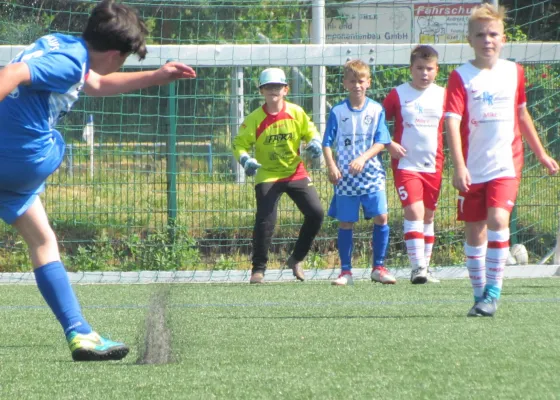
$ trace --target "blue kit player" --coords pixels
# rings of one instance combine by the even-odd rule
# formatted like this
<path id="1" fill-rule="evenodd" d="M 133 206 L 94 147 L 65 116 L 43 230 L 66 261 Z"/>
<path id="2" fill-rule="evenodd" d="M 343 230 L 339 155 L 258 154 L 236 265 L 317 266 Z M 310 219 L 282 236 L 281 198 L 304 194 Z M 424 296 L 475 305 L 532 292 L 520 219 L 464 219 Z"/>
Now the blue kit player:
<path id="1" fill-rule="evenodd" d="M 195 78 L 195 70 L 181 63 L 171 62 L 154 71 L 130 72 L 118 72 L 128 56 L 135 53 L 142 60 L 147 52 L 145 43 L 146 27 L 134 9 L 109 0 L 101 2 L 94 8 L 81 37 L 53 34 L 42 37 L 19 54 L 0 73 L 0 164 L 0 218 L 15 228 L 27 243 L 37 285 L 46 302 L 62 326 L 74 360 L 79 361 L 118 360 L 126 356 L 129 350 L 125 344 L 107 340 L 96 333 L 82 315 L 81 310 L 60 257 L 56 236 L 51 227 L 39 196 L 45 189 L 45 181 L 59 166 L 63 159 L 65 144 L 60 134 L 55 128 L 57 123 L 71 108 L 81 91 L 93 96 L 111 95 L 167 83 L 180 78 Z"/>
<path id="2" fill-rule="evenodd" d="M 373 250 L 371 280 L 384 284 L 393 284 L 397 282 L 384 265 L 389 238 L 389 229 L 387 213 L 387 202 L 385 188 L 385 173 L 379 153 L 392 142 L 385 121 L 385 114 L 381 105 L 366 96 L 371 83 L 370 67 L 360 60 L 352 60 L 345 63 L 343 84 L 348 94 L 347 98 L 333 107 L 329 115 L 325 134 L 323 140 L 323 150 L 328 171 L 329 181 L 335 185 L 335 192 L 327 215 L 339 220 L 338 247 L 341 265 L 341 275 L 331 283 L 338 286 L 352 285 L 353 224 L 359 220 L 359 212 L 362 207 L 366 219 L 374 219 L 374 226 L 372 236 L 372 246 Z"/>

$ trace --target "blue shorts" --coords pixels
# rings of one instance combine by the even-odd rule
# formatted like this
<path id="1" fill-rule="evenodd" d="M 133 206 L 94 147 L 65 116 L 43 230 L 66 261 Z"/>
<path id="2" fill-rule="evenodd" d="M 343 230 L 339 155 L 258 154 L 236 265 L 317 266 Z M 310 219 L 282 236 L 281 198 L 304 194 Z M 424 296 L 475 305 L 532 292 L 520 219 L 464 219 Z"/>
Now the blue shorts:
<path id="1" fill-rule="evenodd" d="M 64 141 L 59 132 L 55 131 L 46 148 L 39 153 L 31 155 L 16 151 L 11 152 L 7 150 L 0 153 L 0 218 L 9 224 L 13 224 L 17 218 L 24 214 L 33 203 L 38 195 L 44 191 L 46 179 L 59 167 L 63 160 L 65 148 Z"/>
<path id="2" fill-rule="evenodd" d="M 335 194 L 332 199 L 328 212 L 328 216 L 332 217 L 341 222 L 353 223 L 359 221 L 359 216 L 360 204 L 362 207 L 365 219 L 370 219 L 380 215 L 387 214 L 388 210 L 387 203 L 386 192 L 384 190 L 359 196 L 339 196 Z"/>

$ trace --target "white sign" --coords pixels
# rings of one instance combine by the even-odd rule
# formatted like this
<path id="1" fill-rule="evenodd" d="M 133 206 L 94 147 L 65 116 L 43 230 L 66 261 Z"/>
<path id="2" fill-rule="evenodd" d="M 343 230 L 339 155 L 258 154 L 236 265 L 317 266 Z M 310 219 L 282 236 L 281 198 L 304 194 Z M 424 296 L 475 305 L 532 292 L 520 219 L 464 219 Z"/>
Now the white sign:
<path id="1" fill-rule="evenodd" d="M 326 43 L 409 43 L 413 42 L 412 30 L 413 16 L 413 8 L 410 6 L 395 6 L 395 7 L 371 5 L 361 5 L 355 6 L 345 7 L 338 9 L 338 17 L 326 19 Z"/>
<path id="2" fill-rule="evenodd" d="M 326 19 L 326 43 L 354 43 L 358 44 L 381 43 L 401 44 L 406 43 L 463 43 L 467 41 L 468 19 L 472 9 L 481 3 L 464 3 L 460 0 L 448 1 L 444 3 L 433 2 L 429 3 L 419 0 L 412 0 L 404 5 L 400 3 L 391 7 L 388 3 L 379 2 L 382 4 L 363 3 L 352 5 L 346 5 L 337 10 L 339 16 Z"/>

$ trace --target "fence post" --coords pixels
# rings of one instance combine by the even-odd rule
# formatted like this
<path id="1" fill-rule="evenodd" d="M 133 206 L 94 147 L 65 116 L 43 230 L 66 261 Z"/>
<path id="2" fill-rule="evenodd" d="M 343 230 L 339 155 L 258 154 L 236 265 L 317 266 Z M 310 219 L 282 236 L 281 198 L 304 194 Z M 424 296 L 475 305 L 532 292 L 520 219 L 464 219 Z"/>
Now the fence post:
<path id="1" fill-rule="evenodd" d="M 231 137 L 232 142 L 237 135 L 244 116 L 244 73 L 242 67 L 234 67 L 232 73 L 231 82 L 231 86 L 230 115 Z M 243 169 L 232 155 L 231 158 L 231 166 L 236 178 L 237 183 L 245 183 L 245 174 Z"/>
<path id="2" fill-rule="evenodd" d="M 172 81 L 168 87 L 168 107 L 169 129 L 167 147 L 167 221 L 169 238 L 172 244 L 175 240 L 175 231 L 177 212 L 177 184 L 176 180 L 177 172 L 176 154 L 177 128 L 176 102 L 177 98 L 176 89 L 176 82 Z"/>

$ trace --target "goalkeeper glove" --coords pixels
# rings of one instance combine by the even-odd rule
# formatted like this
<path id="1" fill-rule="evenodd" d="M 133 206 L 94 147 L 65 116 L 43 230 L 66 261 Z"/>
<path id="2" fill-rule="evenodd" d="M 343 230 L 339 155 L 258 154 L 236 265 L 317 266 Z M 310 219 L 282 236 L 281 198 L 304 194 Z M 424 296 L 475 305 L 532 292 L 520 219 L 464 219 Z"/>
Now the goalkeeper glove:
<path id="1" fill-rule="evenodd" d="M 321 156 L 322 152 L 322 147 L 321 142 L 317 139 L 312 139 L 307 145 L 305 149 L 306 152 L 313 158 L 317 158 Z"/>
<path id="2" fill-rule="evenodd" d="M 261 167 L 261 163 L 260 165 L 255 158 L 252 158 L 245 154 L 241 156 L 239 161 L 241 165 L 244 169 L 247 176 L 252 176 L 256 174 L 257 169 Z"/>

